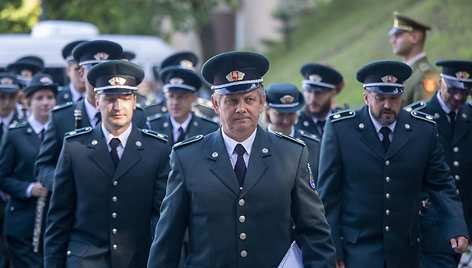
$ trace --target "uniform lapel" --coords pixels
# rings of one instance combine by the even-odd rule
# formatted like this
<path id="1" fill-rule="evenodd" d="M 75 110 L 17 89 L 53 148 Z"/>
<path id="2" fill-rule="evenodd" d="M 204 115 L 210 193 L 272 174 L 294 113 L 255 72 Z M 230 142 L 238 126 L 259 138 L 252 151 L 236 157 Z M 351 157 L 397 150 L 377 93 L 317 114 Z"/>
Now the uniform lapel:
<path id="1" fill-rule="evenodd" d="M 441 135 L 443 138 L 444 136 L 446 140 L 452 140 L 452 137 L 453 133 L 449 122 L 446 114 L 440 105 L 436 95 L 440 93 L 436 93 L 431 100 L 431 104 L 432 114 L 435 118 L 438 127 L 438 131 Z"/>
<path id="2" fill-rule="evenodd" d="M 122 156 L 116 169 L 114 176 L 117 179 L 134 166 L 140 159 L 140 155 L 138 151 L 144 149 L 143 143 L 140 139 L 140 133 L 138 129 L 132 126 L 132 130 L 129 136 Z"/>
<path id="3" fill-rule="evenodd" d="M 266 170 L 268 166 L 268 161 L 267 157 L 271 156 L 269 149 L 270 149 L 270 145 L 267 139 L 267 133 L 263 129 L 258 126 L 256 136 L 252 148 L 251 153 L 247 170 L 244 180 L 243 189 L 240 196 L 243 196 L 250 191 L 255 184 L 259 181 Z"/>
<path id="4" fill-rule="evenodd" d="M 367 106 L 365 106 L 360 110 L 358 127 L 362 132 L 361 137 L 361 141 L 365 143 L 365 145 L 375 153 L 381 158 L 383 159 L 385 155 L 385 151 L 382 145 L 379 137 L 373 124 L 369 114 Z"/>
<path id="5" fill-rule="evenodd" d="M 316 135 L 319 137 L 321 137 L 321 136 L 312 118 L 310 116 L 309 117 L 305 111 L 302 111 L 300 120 L 302 125 L 300 128 L 302 129 L 306 129 L 307 131 Z"/>
<path id="6" fill-rule="evenodd" d="M 173 127 L 172 123 L 170 119 L 170 115 L 167 115 L 165 119 L 165 121 L 163 125 L 164 131 L 164 132 L 167 136 L 170 144 L 171 146 L 174 145 L 175 141 L 173 135 Z"/>
<path id="7" fill-rule="evenodd" d="M 208 157 L 213 162 L 210 169 L 218 178 L 225 185 L 237 196 L 241 193 L 240 192 L 238 182 L 230 161 L 221 132 L 222 130 L 221 128 L 212 134 L 211 135 L 212 140 L 209 148 Z"/>
<path id="8" fill-rule="evenodd" d="M 192 117 L 191 121 L 190 121 L 186 131 L 186 135 L 187 137 L 191 137 L 196 135 L 201 134 L 199 121 L 197 117 L 192 113 Z"/>
<path id="9" fill-rule="evenodd" d="M 394 129 L 392 141 L 390 145 L 386 154 L 386 159 L 391 157 L 398 152 L 401 148 L 407 144 L 410 138 L 410 132 L 412 127 L 409 116 L 411 115 L 407 112 L 402 109 L 400 111 L 398 119 Z"/>
<path id="10" fill-rule="evenodd" d="M 81 106 L 80 107 L 82 112 L 82 127 L 92 126 L 91 122 L 90 122 L 88 114 L 86 109 L 85 104 L 86 99 L 85 98 L 76 104 Z M 98 123 L 97 125 L 99 125 Z"/>
<path id="11" fill-rule="evenodd" d="M 92 130 L 93 134 L 89 143 L 88 142 L 88 147 L 92 149 L 91 158 L 111 179 L 115 169 L 107 146 L 106 141 L 101 129 L 101 122 Z"/>
<path id="12" fill-rule="evenodd" d="M 456 120 L 456 124 L 453 137 L 453 140 L 452 144 L 454 145 L 458 143 L 470 130 L 471 126 L 470 125 L 470 119 L 466 112 L 465 111 L 464 106 L 459 109 L 458 115 Z M 463 104 L 466 105 L 468 104 Z"/>
<path id="13" fill-rule="evenodd" d="M 34 131 L 34 130 L 28 122 L 26 129 L 25 127 L 24 132 L 26 138 L 29 142 L 34 148 L 39 149 L 41 142 L 41 141 L 38 136 Z"/>

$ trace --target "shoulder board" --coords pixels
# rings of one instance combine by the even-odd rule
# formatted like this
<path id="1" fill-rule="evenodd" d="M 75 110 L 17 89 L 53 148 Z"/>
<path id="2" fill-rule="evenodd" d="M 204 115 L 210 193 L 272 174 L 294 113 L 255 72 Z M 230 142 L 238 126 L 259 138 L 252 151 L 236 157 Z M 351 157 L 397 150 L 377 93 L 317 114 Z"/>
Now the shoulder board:
<path id="1" fill-rule="evenodd" d="M 164 114 L 153 114 L 155 115 L 148 116 L 147 119 L 149 121 L 155 120 L 163 117 Z"/>
<path id="2" fill-rule="evenodd" d="M 187 145 L 201 140 L 203 139 L 203 135 L 199 135 L 191 137 L 190 138 L 178 143 L 174 144 L 173 149 Z"/>
<path id="3" fill-rule="evenodd" d="M 137 103 L 136 105 L 136 109 L 143 110 L 144 112 L 144 108 L 142 107 L 143 106 Z"/>
<path id="4" fill-rule="evenodd" d="M 16 121 L 12 123 L 8 126 L 8 129 L 12 129 L 21 128 L 27 126 L 27 121 Z"/>
<path id="5" fill-rule="evenodd" d="M 428 63 L 424 62 L 420 62 L 418 66 L 419 70 L 424 73 L 429 72 L 434 72 L 434 71 L 430 65 Z"/>
<path id="6" fill-rule="evenodd" d="M 351 110 L 343 110 L 345 111 L 338 112 L 330 115 L 330 121 L 332 122 L 336 122 L 344 119 L 353 118 L 355 115 L 355 111 Z"/>
<path id="7" fill-rule="evenodd" d="M 167 136 L 158 132 L 152 130 L 146 129 L 142 129 L 141 131 L 145 134 L 159 139 L 165 142 L 169 141 L 167 140 Z"/>
<path id="8" fill-rule="evenodd" d="M 301 140 L 290 136 L 282 133 L 280 132 L 274 132 L 275 135 L 279 137 L 284 138 L 288 140 L 292 141 L 299 144 L 303 146 L 305 146 L 305 143 Z"/>
<path id="9" fill-rule="evenodd" d="M 469 100 L 468 105 L 472 107 L 472 101 L 470 101 Z"/>
<path id="10" fill-rule="evenodd" d="M 421 100 L 416 102 L 415 102 L 408 105 L 403 108 L 404 109 L 408 112 L 413 112 L 411 111 L 419 110 L 423 109 L 426 105 L 426 102 L 425 102 Z"/>
<path id="11" fill-rule="evenodd" d="M 198 105 L 200 105 L 210 109 L 213 109 L 213 106 L 211 101 L 203 98 L 197 98 L 196 103 Z"/>
<path id="12" fill-rule="evenodd" d="M 214 124 L 219 124 L 210 118 L 206 116 L 199 116 L 200 118 L 204 120 Z"/>
<path id="13" fill-rule="evenodd" d="M 67 132 L 66 134 L 65 132 L 65 138 L 68 138 L 80 135 L 91 132 L 92 131 L 92 127 L 85 127 L 83 128 L 82 128 Z"/>
<path id="14" fill-rule="evenodd" d="M 309 139 L 319 142 L 320 142 L 320 139 L 315 135 L 311 133 L 307 132 L 303 130 L 298 130 L 298 133 L 302 136 Z"/>
<path id="15" fill-rule="evenodd" d="M 410 113 L 412 117 L 419 119 L 435 124 L 434 117 L 431 115 L 418 111 L 413 111 Z"/>
<path id="16" fill-rule="evenodd" d="M 66 103 L 61 105 L 57 105 L 52 108 L 51 111 L 54 111 L 62 109 L 73 105 L 73 102 L 68 102 Z"/>

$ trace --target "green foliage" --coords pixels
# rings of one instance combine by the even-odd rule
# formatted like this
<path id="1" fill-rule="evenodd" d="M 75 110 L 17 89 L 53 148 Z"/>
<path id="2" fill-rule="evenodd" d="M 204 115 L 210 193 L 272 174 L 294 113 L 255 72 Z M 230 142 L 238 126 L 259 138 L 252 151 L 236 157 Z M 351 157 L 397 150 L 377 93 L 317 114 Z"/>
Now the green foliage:
<path id="1" fill-rule="evenodd" d="M 24 0 L 20 1 L 10 0 L 3 0 L 0 3 L 0 33 L 22 33 L 29 32 L 32 26 L 39 20 L 39 16 L 41 12 L 39 0 Z"/>

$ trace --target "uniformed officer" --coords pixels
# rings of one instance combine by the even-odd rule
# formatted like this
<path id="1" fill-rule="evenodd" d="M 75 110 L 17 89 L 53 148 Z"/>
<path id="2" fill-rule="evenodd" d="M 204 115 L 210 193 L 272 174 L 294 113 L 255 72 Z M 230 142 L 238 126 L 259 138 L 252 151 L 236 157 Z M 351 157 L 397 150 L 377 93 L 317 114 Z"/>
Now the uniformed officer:
<path id="1" fill-rule="evenodd" d="M 78 45 L 86 41 L 84 40 L 78 40 L 68 43 L 62 50 L 62 55 L 67 64 L 65 71 L 66 74 L 69 79 L 69 84 L 63 87 L 59 87 L 59 91 L 57 97 L 57 102 L 59 105 L 64 104 L 68 102 L 78 102 L 86 97 L 85 82 L 80 76 L 80 67 L 78 63 L 74 58 L 72 54 L 72 50 Z"/>
<path id="2" fill-rule="evenodd" d="M 150 125 L 150 129 L 160 132 L 167 135 L 171 146 L 176 143 L 184 140 L 187 138 L 201 134 L 205 135 L 218 129 L 220 125 L 204 117 L 200 117 L 191 112 L 191 108 L 197 97 L 196 92 L 201 88 L 201 78 L 193 71 L 176 66 L 171 66 L 161 70 L 159 75 L 164 84 L 163 89 L 165 93 L 166 103 L 169 114 L 167 115 L 158 114 L 148 118 Z"/>
<path id="3" fill-rule="evenodd" d="M 472 198 L 471 194 L 472 184 L 472 158 L 469 153 L 472 148 L 472 106 L 466 102 L 472 87 L 472 61 L 454 60 L 442 60 L 435 63 L 442 68 L 439 81 L 439 90 L 428 102 L 420 101 L 405 108 L 427 113 L 435 117 L 440 141 L 444 151 L 446 161 L 455 180 L 463 205 L 464 216 L 470 233 L 472 220 Z M 422 252 L 422 262 L 423 268 L 438 267 L 458 267 L 460 255 L 451 250 L 448 241 L 442 232 L 436 209 L 434 205 L 427 207 L 430 201 L 425 191 L 423 201 L 425 205 L 421 222 L 421 227 L 423 242 L 421 246 Z"/>
<path id="4" fill-rule="evenodd" d="M 301 73 L 305 78 L 302 83 L 303 94 L 306 102 L 304 110 L 299 113 L 299 119 L 296 127 L 300 129 L 316 135 L 321 139 L 324 131 L 324 127 L 329 114 L 338 111 L 331 109 L 331 105 L 336 94 L 336 86 L 340 84 L 343 80 L 342 75 L 334 69 L 328 66 L 316 63 L 306 63 L 301 68 Z"/>
<path id="5" fill-rule="evenodd" d="M 221 118 L 222 126 L 220 130 L 205 136 L 200 135 L 173 147 L 168 185 L 150 255 L 148 267 L 177 267 L 182 239 L 186 226 L 189 231 L 189 255 L 186 262 L 187 267 L 254 267 L 261 268 L 278 266 L 292 242 L 291 235 L 292 220 L 295 224 L 295 232 L 302 245 L 302 256 L 305 267 L 334 267 L 334 249 L 329 234 L 329 228 L 324 217 L 323 208 L 316 192 L 309 183 L 313 182 L 308 165 L 308 153 L 303 143 L 283 134 L 274 135 L 258 127 L 258 119 L 263 109 L 265 96 L 261 77 L 268 71 L 269 63 L 266 57 L 255 52 L 237 51 L 217 55 L 206 62 L 202 70 L 203 77 L 210 83 L 215 91 L 212 101 L 216 111 Z"/>
<path id="6" fill-rule="evenodd" d="M 388 32 L 391 36 L 390 42 L 393 48 L 393 53 L 401 57 L 404 63 L 408 64 L 412 69 L 412 74 L 408 80 L 404 84 L 404 93 L 402 97 L 402 107 L 420 100 L 426 100 L 430 98 L 437 89 L 437 85 L 438 75 L 434 68 L 429 62 L 424 51 L 424 44 L 427 30 L 431 30 L 431 26 L 425 24 L 396 12 L 394 12 L 394 21 L 393 28 Z"/>
<path id="7" fill-rule="evenodd" d="M 275 83 L 268 86 L 266 90 L 266 104 L 264 108 L 265 112 L 265 118 L 268 123 L 267 130 L 272 133 L 279 132 L 301 140 L 305 143 L 309 153 L 308 163 L 309 163 L 313 174 L 318 175 L 318 167 L 320 148 L 320 140 L 315 135 L 300 129 L 294 126 L 298 120 L 297 115 L 297 111 L 301 109 L 304 105 L 304 98 L 302 94 L 295 85 L 288 83 Z"/>
<path id="8" fill-rule="evenodd" d="M 138 129 L 131 121 L 136 105 L 135 90 L 144 77 L 144 70 L 132 62 L 118 60 L 101 63 L 91 68 L 87 76 L 88 80 L 97 92 L 96 103 L 102 114 L 102 122 L 93 128 L 89 127 L 69 132 L 66 136 L 54 178 L 54 187 L 47 219 L 47 227 L 45 235 L 44 256 L 44 267 L 145 267 L 147 262 L 151 237 L 151 221 L 154 225 L 159 217 L 159 209 L 164 193 L 169 168 L 168 163 L 169 148 L 163 135 L 147 129 Z"/>
<path id="9" fill-rule="evenodd" d="M 338 266 L 343 267 L 420 267 L 420 253 L 419 202 L 423 184 L 431 196 L 432 202 L 441 208 L 439 214 L 444 232 L 454 250 L 459 253 L 466 251 L 468 244 L 468 234 L 462 211 L 461 203 L 438 141 L 433 117 L 419 112 L 408 113 L 401 108 L 401 95 L 404 89 L 403 82 L 411 75 L 411 68 L 406 64 L 395 61 L 382 61 L 371 63 L 361 68 L 356 75 L 357 80 L 364 84 L 364 98 L 366 105 L 357 111 L 349 110 L 330 115 L 321 147 L 318 186 L 319 192 L 325 206 L 327 219 L 330 224 L 337 251 Z"/>
<path id="10" fill-rule="evenodd" d="M 86 90 L 87 94 L 86 98 L 76 103 L 68 103 L 54 108 L 51 113 L 49 122 L 35 166 L 35 174 L 37 179 L 48 189 L 52 189 L 52 180 L 62 146 L 65 133 L 80 128 L 90 126 L 95 127 L 101 120 L 101 114 L 98 108 L 95 107 L 95 96 L 94 87 L 87 81 L 85 77 L 91 67 L 106 60 L 119 59 L 122 49 L 120 45 L 114 42 L 102 40 L 89 41 L 84 42 L 74 48 L 73 53 L 74 57 L 81 67 L 80 72 L 81 77 L 85 79 Z M 146 117 L 143 109 L 137 108 L 133 115 L 133 123 L 139 128 L 146 128 Z"/>
<path id="11" fill-rule="evenodd" d="M 18 98 L 18 93 L 21 87 L 19 81 L 15 75 L 7 73 L 0 73 L 0 139 L 8 128 L 10 124 L 16 124 L 19 120 L 19 116 L 15 108 Z"/>
<path id="12" fill-rule="evenodd" d="M 38 252 L 34 252 L 32 243 L 37 197 L 46 196 L 48 192 L 41 184 L 35 180 L 33 172 L 34 164 L 48 120 L 50 109 L 56 104 L 57 85 L 53 83 L 52 78 L 46 74 L 36 74 L 24 90 L 30 108 L 32 112 L 27 121 L 10 127 L 2 142 L 0 157 L 0 189 L 9 196 L 4 224 L 4 234 L 8 242 L 14 267 L 42 267 L 42 248 Z"/>

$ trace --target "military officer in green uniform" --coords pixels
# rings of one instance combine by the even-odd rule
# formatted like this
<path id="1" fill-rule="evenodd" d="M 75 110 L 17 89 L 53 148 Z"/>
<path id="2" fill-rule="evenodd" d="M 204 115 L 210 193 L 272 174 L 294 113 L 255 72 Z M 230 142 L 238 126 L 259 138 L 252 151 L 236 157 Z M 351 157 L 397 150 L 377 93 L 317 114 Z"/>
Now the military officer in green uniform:
<path id="1" fill-rule="evenodd" d="M 7 130 L 10 124 L 16 124 L 19 120 L 19 116 L 15 108 L 18 98 L 18 93 L 21 87 L 19 82 L 15 75 L 7 73 L 0 73 L 0 140 Z"/>
<path id="2" fill-rule="evenodd" d="M 312 134 L 303 130 L 301 130 L 294 126 L 298 120 L 297 113 L 304 105 L 304 98 L 302 94 L 295 85 L 288 83 L 275 83 L 268 86 L 266 90 L 266 104 L 264 108 L 265 112 L 265 118 L 268 123 L 267 130 L 272 133 L 279 132 L 301 140 L 305 143 L 309 153 L 309 157 L 308 161 L 310 165 L 313 174 L 317 177 L 320 148 L 321 144 L 319 138 Z"/>
<path id="3" fill-rule="evenodd" d="M 357 80 L 363 83 L 365 106 L 356 111 L 350 110 L 337 113 L 330 116 L 322 142 L 319 167 L 318 190 L 325 206 L 327 219 L 330 225 L 340 267 L 390 267 L 416 268 L 420 266 L 420 246 L 421 238 L 419 224 L 420 196 L 423 185 L 427 189 L 434 204 L 441 208 L 439 215 L 443 229 L 452 249 L 459 253 L 466 252 L 468 244 L 468 234 L 459 197 L 443 155 L 442 149 L 437 138 L 437 130 L 432 116 L 416 111 L 409 113 L 401 108 L 401 97 L 404 87 L 402 83 L 411 75 L 411 68 L 406 64 L 395 61 L 382 61 L 371 63 L 361 68 L 356 75 Z"/>
<path id="4" fill-rule="evenodd" d="M 60 105 L 64 104 L 68 102 L 77 102 L 85 98 L 86 96 L 85 82 L 80 76 L 80 67 L 78 63 L 74 58 L 72 54 L 72 50 L 78 45 L 86 41 L 84 40 L 77 40 L 69 43 L 62 49 L 62 55 L 67 64 L 65 71 L 66 74 L 69 79 L 69 83 L 67 86 L 59 87 L 59 91 L 57 97 L 57 103 Z"/>
<path id="5" fill-rule="evenodd" d="M 204 117 L 200 117 L 191 112 L 191 108 L 197 97 L 196 92 L 201 88 L 201 79 L 194 71 L 176 66 L 170 66 L 161 70 L 159 75 L 164 84 L 163 89 L 169 114 L 166 115 L 160 114 L 155 115 L 148 118 L 150 129 L 160 132 L 167 135 L 171 146 L 176 143 L 184 140 L 187 138 L 201 134 L 205 135 L 218 129 L 219 125 L 211 120 Z"/>
<path id="6" fill-rule="evenodd" d="M 165 197 L 151 250 L 148 267 L 178 267 L 180 247 L 186 226 L 189 231 L 189 253 L 185 267 L 236 267 L 261 268 L 278 266 L 292 242 L 292 221 L 295 225 L 295 233 L 301 244 L 302 258 L 305 267 L 335 267 L 334 250 L 328 226 L 324 217 L 323 207 L 313 186 L 313 180 L 308 164 L 308 151 L 303 143 L 286 135 L 268 133 L 258 126 L 258 119 L 263 110 L 265 99 L 262 76 L 267 72 L 269 65 L 267 58 L 257 52 L 238 51 L 220 54 L 207 61 L 202 68 L 203 77 L 211 84 L 215 92 L 211 99 L 222 123 L 221 129 L 206 136 L 201 135 L 174 146 L 171 155 L 171 168 Z"/>
<path id="7" fill-rule="evenodd" d="M 466 102 L 472 87 L 472 61 L 456 60 L 442 60 L 435 63 L 442 68 L 441 77 L 439 81 L 439 90 L 428 102 L 420 101 L 406 107 L 407 110 L 417 110 L 434 116 L 438 130 L 439 139 L 444 151 L 446 161 L 456 182 L 457 188 L 462 201 L 465 219 L 468 226 L 469 233 L 471 232 L 472 216 L 472 158 L 469 153 L 472 148 L 472 106 Z M 449 243 L 442 231 L 437 211 L 434 205 L 427 206 L 430 202 L 426 190 L 423 195 L 423 202 L 425 206 L 421 220 L 421 227 L 423 242 L 421 246 L 422 252 L 422 262 L 423 268 L 442 267 L 458 267 L 460 256 L 450 248 Z"/>
<path id="8" fill-rule="evenodd" d="M 427 30 L 431 30 L 431 26 L 425 24 L 396 12 L 394 12 L 394 21 L 393 28 L 388 32 L 391 36 L 390 41 L 392 45 L 394 53 L 402 58 L 403 62 L 409 65 L 412 69 L 412 74 L 408 80 L 404 84 L 404 93 L 402 97 L 402 107 L 420 100 L 428 100 L 434 93 L 437 89 L 438 74 L 434 68 L 429 62 L 424 51 L 424 44 Z"/>
<path id="9" fill-rule="evenodd" d="M 50 109 L 56 104 L 57 85 L 53 83 L 52 78 L 46 74 L 36 74 L 24 90 L 31 112 L 27 121 L 10 127 L 2 142 L 0 157 L 0 189 L 9 196 L 4 224 L 4 234 L 8 241 L 14 267 L 42 267 L 42 247 L 35 252 L 32 244 L 37 198 L 48 194 L 48 190 L 35 180 L 33 173 L 34 164 L 48 120 Z"/>
<path id="10" fill-rule="evenodd" d="M 151 223 L 155 224 L 159 217 L 159 210 L 164 193 L 169 168 L 168 163 L 169 148 L 164 135 L 150 130 L 137 128 L 131 121 L 136 105 L 136 98 L 134 93 L 144 77 L 144 71 L 137 65 L 127 61 L 118 60 L 101 63 L 91 68 L 87 76 L 88 80 L 97 92 L 96 105 L 102 113 L 102 122 L 95 127 L 88 127 L 70 132 L 66 135 L 55 175 L 45 237 L 44 254 L 44 267 L 146 267 L 151 241 Z"/>
<path id="11" fill-rule="evenodd" d="M 327 119 L 330 114 L 339 110 L 330 108 L 337 92 L 336 89 L 337 85 L 341 84 L 343 80 L 342 75 L 334 69 L 326 65 L 315 63 L 307 63 L 301 66 L 301 73 L 305 79 L 302 82 L 302 86 L 305 103 L 305 109 L 299 113 L 298 123 L 296 125 L 297 128 L 314 134 L 321 139 L 324 131 L 324 127 Z"/>

